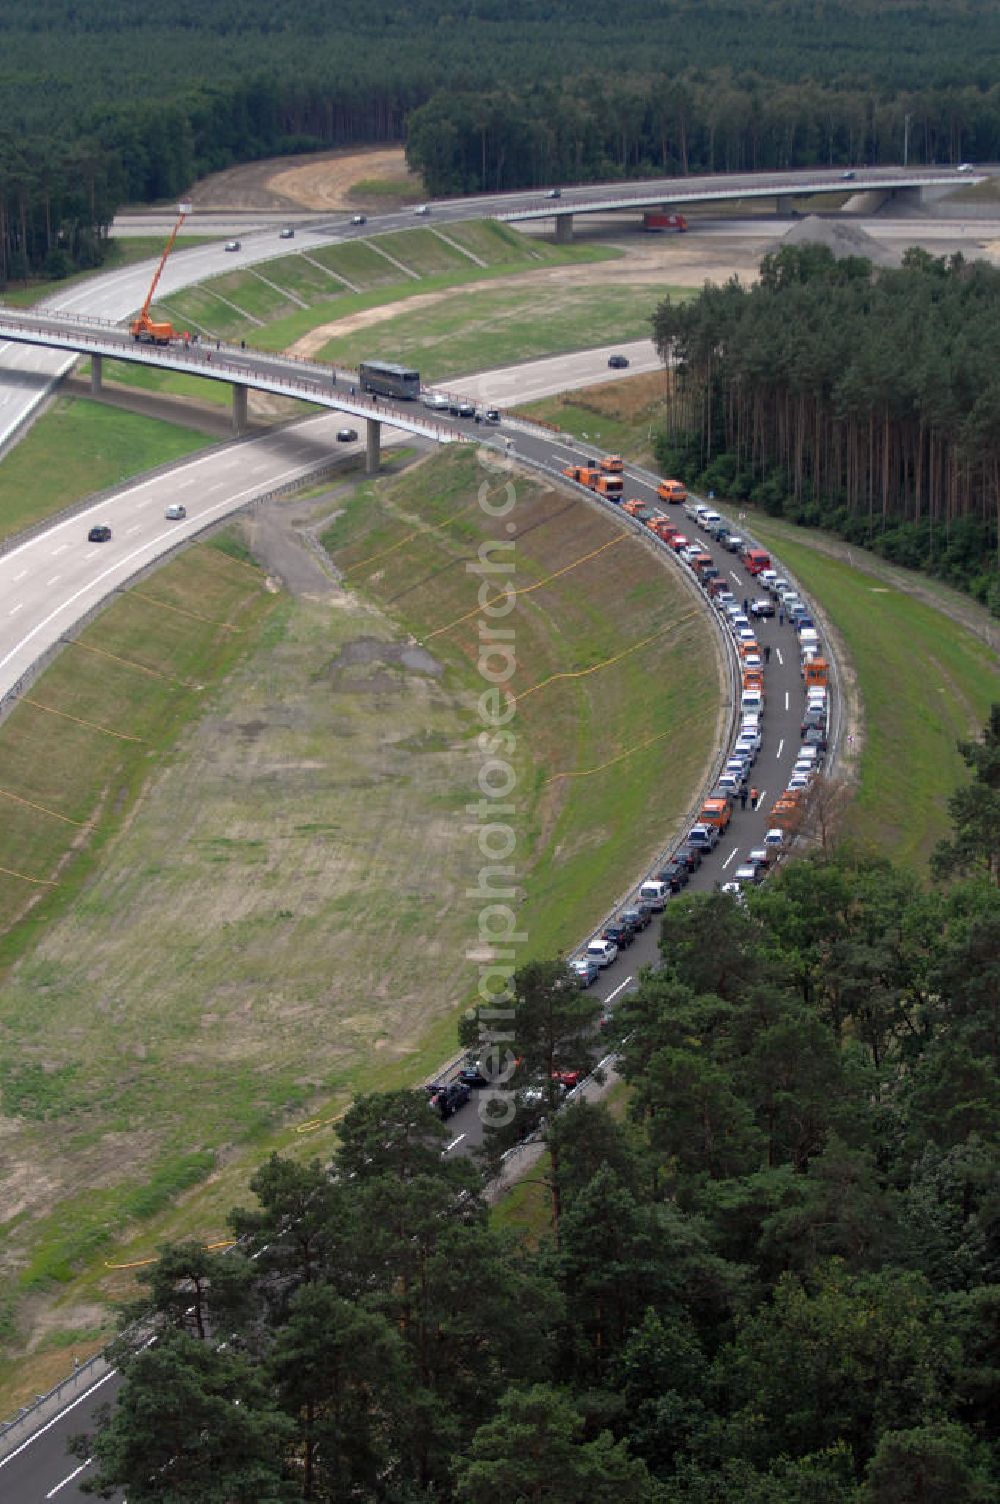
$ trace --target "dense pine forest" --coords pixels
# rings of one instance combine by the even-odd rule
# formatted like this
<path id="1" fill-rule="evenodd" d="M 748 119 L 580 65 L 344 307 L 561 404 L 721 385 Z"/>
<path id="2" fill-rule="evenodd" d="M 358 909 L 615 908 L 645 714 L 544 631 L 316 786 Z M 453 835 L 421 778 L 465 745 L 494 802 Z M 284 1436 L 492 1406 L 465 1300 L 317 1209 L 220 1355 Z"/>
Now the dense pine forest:
<path id="1" fill-rule="evenodd" d="M 151 7 L 142 0 L 40 0 L 28 6 L 0 0 L 0 282 L 41 270 L 52 276 L 100 258 L 107 225 L 120 203 L 175 199 L 207 172 L 266 155 L 404 139 L 432 194 L 643 174 L 900 160 L 907 116 L 911 162 L 1000 158 L 1000 90 L 991 61 L 1000 55 L 1000 13 L 991 0 L 813 3 L 793 0 L 622 0 L 611 13 L 596 0 L 430 0 L 406 4 L 384 0 L 220 0 L 208 6 L 173 0 Z"/>
<path id="2" fill-rule="evenodd" d="M 969 591 L 999 614 L 998 526 L 1000 522 L 1000 377 L 994 332 L 1000 325 L 1000 273 L 986 263 L 936 259 L 919 250 L 907 251 L 902 268 L 876 271 L 865 258 L 836 259 L 824 246 L 786 247 L 764 259 L 757 286 L 706 287 L 696 300 L 679 306 L 664 300 L 653 319 L 658 347 L 676 371 L 659 452 L 663 465 L 720 494 L 747 499 L 802 523 L 823 525 L 904 565 L 926 569 Z"/>

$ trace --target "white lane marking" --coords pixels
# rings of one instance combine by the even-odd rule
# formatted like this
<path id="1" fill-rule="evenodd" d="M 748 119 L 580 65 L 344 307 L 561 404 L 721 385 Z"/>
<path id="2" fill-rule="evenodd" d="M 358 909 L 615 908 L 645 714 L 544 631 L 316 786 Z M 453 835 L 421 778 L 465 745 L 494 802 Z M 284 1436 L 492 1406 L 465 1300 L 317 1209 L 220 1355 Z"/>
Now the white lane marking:
<path id="1" fill-rule="evenodd" d="M 779 665 L 783 666 L 783 659 L 780 648 L 776 647 L 775 652 Z"/>
<path id="2" fill-rule="evenodd" d="M 93 1458 L 89 1457 L 79 1466 L 68 1475 L 45 1495 L 46 1500 L 52 1499 L 60 1490 L 75 1479 L 82 1472 L 91 1465 Z"/>
<path id="3" fill-rule="evenodd" d="M 634 977 L 630 976 L 618 986 L 604 1001 L 607 1004 L 611 1003 L 618 995 L 621 992 L 632 983 Z"/>
<path id="4" fill-rule="evenodd" d="M 13 607 L 8 613 L 9 616 L 13 616 L 18 612 L 23 609 L 24 603 L 20 602 Z"/>
<path id="5" fill-rule="evenodd" d="M 110 1379 L 117 1377 L 117 1369 L 110 1370 L 44 1425 L 40 1427 L 19 1446 L 0 1459 L 0 1469 L 17 1457 L 79 1405 L 89 1398 Z"/>
<path id="6" fill-rule="evenodd" d="M 779 742 L 776 754 L 776 759 L 780 760 L 782 752 L 783 746 L 783 737 Z"/>
<path id="7" fill-rule="evenodd" d="M 140 545 L 131 553 L 96 576 L 63 601 L 33 627 L 0 661 L 0 670 L 34 638 L 60 615 L 66 612 L 82 597 L 88 594 L 110 577 L 118 573 L 148 550 L 152 550 L 151 561 L 159 557 L 155 551 L 157 545 L 177 535 L 173 529 L 168 530 Z M 260 489 L 257 485 L 232 494 L 223 502 L 209 508 L 202 515 L 202 519 L 215 511 L 238 510 L 241 499 L 252 496 Z M 275 475 L 271 480 L 271 489 L 278 489 L 284 481 L 292 479 L 303 472 L 300 464 Z M 22 548 L 31 546 L 25 543 Z"/>
<path id="8" fill-rule="evenodd" d="M 26 577 L 29 571 L 26 569 L 20 572 L 19 574 L 14 577 L 13 584 L 18 582 Z"/>
<path id="9" fill-rule="evenodd" d="M 725 870 L 737 855 L 739 848 L 734 848 L 733 850 L 725 860 L 722 865 L 723 870 Z"/>
<path id="10" fill-rule="evenodd" d="M 50 586 L 56 583 L 62 577 L 58 575 L 50 578 L 46 583 L 47 586 Z"/>
<path id="11" fill-rule="evenodd" d="M 757 803 L 755 808 L 759 808 L 763 802 L 766 796 L 766 789 L 762 790 L 758 793 Z"/>
<path id="12" fill-rule="evenodd" d="M 732 579 L 740 586 L 740 578 L 736 572 L 730 569 L 730 574 Z"/>
<path id="13" fill-rule="evenodd" d="M 790 707 L 789 697 L 789 693 L 786 689 L 785 694 L 785 710 L 788 711 Z"/>
<path id="14" fill-rule="evenodd" d="M 63 543 L 53 550 L 52 555 L 54 557 L 67 550 L 71 546 L 67 543 Z"/>
<path id="15" fill-rule="evenodd" d="M 462 1133 L 447 1145 L 442 1154 L 447 1154 L 461 1143 L 467 1135 Z"/>
<path id="16" fill-rule="evenodd" d="M 126 537 L 140 530 L 142 524 L 136 524 L 126 530 Z"/>

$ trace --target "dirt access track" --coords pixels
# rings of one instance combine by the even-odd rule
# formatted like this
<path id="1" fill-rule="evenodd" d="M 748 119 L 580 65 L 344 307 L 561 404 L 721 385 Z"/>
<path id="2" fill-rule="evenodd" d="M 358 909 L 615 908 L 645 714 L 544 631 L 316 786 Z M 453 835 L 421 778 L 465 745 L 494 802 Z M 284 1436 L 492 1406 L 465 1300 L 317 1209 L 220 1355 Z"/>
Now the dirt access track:
<path id="1" fill-rule="evenodd" d="M 342 150 L 277 158 L 236 166 L 205 178 L 194 187 L 189 198 L 197 210 L 244 209 L 332 210 L 365 207 L 367 202 L 378 204 L 380 196 L 370 185 L 384 180 L 388 195 L 402 204 L 423 197 L 422 179 L 408 170 L 402 146 Z M 354 191 L 358 183 L 369 185 L 366 194 Z"/>

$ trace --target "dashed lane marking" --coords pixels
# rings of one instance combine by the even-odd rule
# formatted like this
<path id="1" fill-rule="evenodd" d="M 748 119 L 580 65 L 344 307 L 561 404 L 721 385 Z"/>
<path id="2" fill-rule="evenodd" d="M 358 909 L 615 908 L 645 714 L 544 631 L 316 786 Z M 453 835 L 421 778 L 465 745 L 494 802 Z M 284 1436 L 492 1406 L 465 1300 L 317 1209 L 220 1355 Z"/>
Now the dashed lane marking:
<path id="1" fill-rule="evenodd" d="M 782 737 L 779 742 L 776 754 L 776 759 L 780 760 L 784 743 Z"/>
<path id="2" fill-rule="evenodd" d="M 626 980 L 621 983 L 604 1000 L 606 1004 L 610 1003 L 626 988 L 633 982 L 633 977 L 629 976 Z"/>
<path id="3" fill-rule="evenodd" d="M 722 869 L 726 870 L 735 857 L 737 856 L 739 848 L 734 848 L 732 851 L 722 864 Z"/>

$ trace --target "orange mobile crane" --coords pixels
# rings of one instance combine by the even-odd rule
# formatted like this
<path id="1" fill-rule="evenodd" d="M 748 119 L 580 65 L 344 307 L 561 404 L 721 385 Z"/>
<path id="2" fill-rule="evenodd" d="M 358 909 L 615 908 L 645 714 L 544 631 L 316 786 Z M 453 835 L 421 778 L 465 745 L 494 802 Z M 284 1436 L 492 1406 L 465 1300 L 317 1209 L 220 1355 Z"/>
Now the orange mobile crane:
<path id="1" fill-rule="evenodd" d="M 179 215 L 152 279 L 148 293 L 140 311 L 130 325 L 130 332 L 136 341 L 166 346 L 174 339 L 181 337 L 169 322 L 152 320 L 149 310 L 167 259 L 182 225 L 191 208 L 190 202 L 178 205 Z"/>

